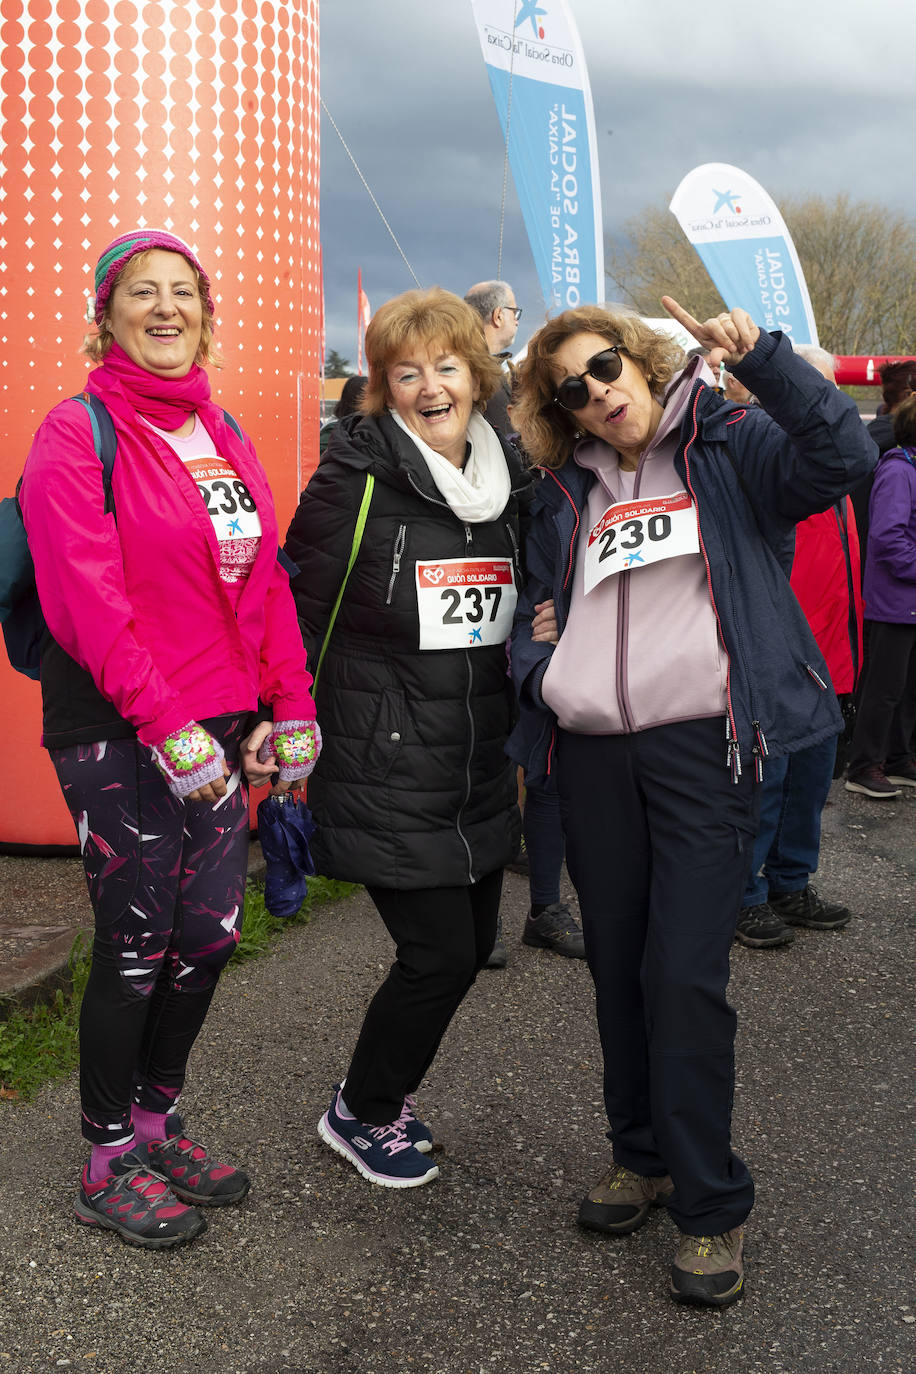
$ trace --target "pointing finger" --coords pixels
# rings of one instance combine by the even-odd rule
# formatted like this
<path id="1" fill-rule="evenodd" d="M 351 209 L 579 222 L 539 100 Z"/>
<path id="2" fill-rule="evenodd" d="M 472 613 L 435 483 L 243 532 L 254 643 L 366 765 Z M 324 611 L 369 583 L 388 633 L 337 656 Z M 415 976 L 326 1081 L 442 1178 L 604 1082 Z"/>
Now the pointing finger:
<path id="1" fill-rule="evenodd" d="M 670 314 L 696 338 L 698 330 L 702 329 L 700 323 L 684 309 L 670 296 L 661 296 L 661 303 L 665 310 Z"/>

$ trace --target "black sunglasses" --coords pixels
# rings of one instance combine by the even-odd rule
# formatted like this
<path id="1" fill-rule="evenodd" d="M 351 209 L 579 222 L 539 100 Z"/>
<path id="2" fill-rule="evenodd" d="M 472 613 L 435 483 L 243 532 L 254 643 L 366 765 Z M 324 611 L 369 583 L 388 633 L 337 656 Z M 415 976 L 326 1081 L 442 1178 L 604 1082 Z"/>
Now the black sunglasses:
<path id="1" fill-rule="evenodd" d="M 599 352 L 589 359 L 586 369 L 578 376 L 565 378 L 559 385 L 553 400 L 568 411 L 576 411 L 585 407 L 592 398 L 585 380 L 586 376 L 591 376 L 600 383 L 611 383 L 618 379 L 622 370 L 622 360 L 619 354 L 621 345 L 615 345 Z"/>

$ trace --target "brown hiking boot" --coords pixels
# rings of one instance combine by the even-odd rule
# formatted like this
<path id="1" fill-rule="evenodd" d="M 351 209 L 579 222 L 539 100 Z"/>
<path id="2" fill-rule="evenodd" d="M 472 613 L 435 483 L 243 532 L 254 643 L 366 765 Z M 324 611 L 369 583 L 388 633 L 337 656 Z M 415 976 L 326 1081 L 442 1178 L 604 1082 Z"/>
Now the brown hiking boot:
<path id="1" fill-rule="evenodd" d="M 646 1222 L 651 1207 L 664 1204 L 671 1195 L 674 1186 L 670 1176 L 651 1177 L 641 1176 L 613 1162 L 598 1184 L 583 1199 L 579 1209 L 578 1223 L 585 1228 L 612 1234 L 627 1234 L 636 1230 Z"/>
<path id="2" fill-rule="evenodd" d="M 693 1236 L 682 1233 L 679 1247 L 671 1269 L 670 1291 L 673 1298 L 681 1302 L 724 1307 L 736 1301 L 743 1291 L 744 1276 L 743 1261 L 743 1227 L 739 1227 L 717 1236 Z"/>

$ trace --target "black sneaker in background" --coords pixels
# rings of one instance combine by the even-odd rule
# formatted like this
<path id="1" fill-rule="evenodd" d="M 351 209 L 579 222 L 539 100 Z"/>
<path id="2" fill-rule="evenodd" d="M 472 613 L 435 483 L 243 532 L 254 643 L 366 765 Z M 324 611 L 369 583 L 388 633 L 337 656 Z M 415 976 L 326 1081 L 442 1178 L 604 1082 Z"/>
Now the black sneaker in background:
<path id="1" fill-rule="evenodd" d="M 790 944 L 794 939 L 794 933 L 768 902 L 748 907 L 742 908 L 736 926 L 735 939 L 749 948 L 768 948 Z"/>
<path id="2" fill-rule="evenodd" d="M 854 773 L 850 773 L 844 785 L 845 790 L 862 794 L 875 799 L 891 799 L 900 795 L 900 789 L 891 782 L 880 765 L 872 765 Z"/>
<path id="3" fill-rule="evenodd" d="M 820 898 L 815 888 L 809 884 L 800 891 L 788 894 L 770 894 L 769 905 L 781 918 L 790 924 L 825 930 L 842 928 L 851 920 L 851 911 L 841 904 L 827 902 Z"/>
<path id="4" fill-rule="evenodd" d="M 507 951 L 504 943 L 502 917 L 498 918 L 496 937 L 493 948 L 484 966 L 488 969 L 504 969 L 507 965 Z"/>
<path id="5" fill-rule="evenodd" d="M 506 865 L 506 870 L 520 875 L 525 877 L 529 877 L 529 860 L 524 835 L 521 840 L 518 853 L 513 861 Z"/>
<path id="6" fill-rule="evenodd" d="M 549 949 L 558 954 L 572 958 L 585 959 L 584 937 L 581 928 L 574 918 L 567 904 L 560 902 L 549 905 L 536 918 L 528 911 L 521 942 L 532 947 Z"/>
<path id="7" fill-rule="evenodd" d="M 910 757 L 896 763 L 886 765 L 885 773 L 888 782 L 893 785 L 916 787 L 916 757 Z"/>

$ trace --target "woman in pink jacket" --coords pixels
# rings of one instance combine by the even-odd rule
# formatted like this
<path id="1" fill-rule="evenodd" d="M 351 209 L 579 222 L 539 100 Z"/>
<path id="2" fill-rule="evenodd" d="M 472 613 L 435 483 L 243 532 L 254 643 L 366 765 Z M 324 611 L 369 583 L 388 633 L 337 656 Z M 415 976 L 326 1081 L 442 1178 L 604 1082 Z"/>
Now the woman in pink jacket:
<path id="1" fill-rule="evenodd" d="M 75 1208 L 80 1222 L 113 1229 L 131 1243 L 155 1249 L 190 1241 L 206 1228 L 197 1206 L 235 1203 L 249 1191 L 245 1172 L 214 1160 L 188 1135 L 175 1109 L 189 1056 L 224 966 L 240 937 L 248 843 L 247 780 L 285 790 L 310 772 L 321 745 L 287 572 L 277 562 L 277 524 L 267 480 L 249 441 L 211 398 L 204 363 L 213 362 L 213 309 L 208 278 L 190 247 L 169 233 L 143 229 L 119 237 L 102 253 L 95 271 L 95 323 L 85 350 L 95 364 L 85 386 L 112 420 L 118 447 L 109 489 L 104 479 L 88 409 L 78 400 L 63 401 L 44 418 L 26 464 L 20 500 L 48 632 L 42 647 L 43 734 L 78 832 L 96 924 L 92 963 L 80 1024 L 82 1130 L 91 1147 Z M 273 717 L 255 724 L 259 699 Z"/>

